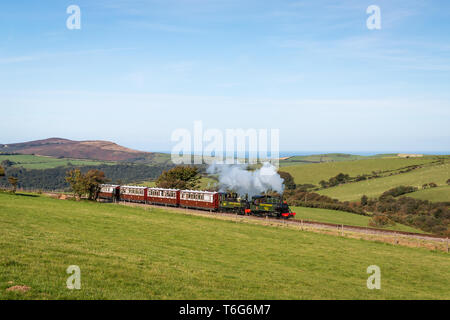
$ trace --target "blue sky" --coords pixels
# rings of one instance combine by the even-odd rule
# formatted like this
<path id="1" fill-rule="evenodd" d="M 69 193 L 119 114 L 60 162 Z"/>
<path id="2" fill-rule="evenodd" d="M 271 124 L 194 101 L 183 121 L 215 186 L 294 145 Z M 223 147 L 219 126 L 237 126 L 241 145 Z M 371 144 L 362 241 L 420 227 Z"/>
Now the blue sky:
<path id="1" fill-rule="evenodd" d="M 0 5 L 0 102 L 1 114 L 0 143 L 10 143 L 52 137 L 62 137 L 77 140 L 101 139 L 144 150 L 170 150 L 174 143 L 170 142 L 171 133 L 178 128 L 192 129 L 195 120 L 202 120 L 205 128 L 280 129 L 280 150 L 337 151 L 450 151 L 450 1 L 380 0 L 333 1 L 329 0 L 304 1 L 208 0 L 159 1 L 128 0 L 56 1 L 3 1 Z M 66 29 L 66 8 L 73 3 L 81 8 L 81 30 Z M 381 10 L 382 30 L 368 30 L 366 8 L 377 4 Z"/>

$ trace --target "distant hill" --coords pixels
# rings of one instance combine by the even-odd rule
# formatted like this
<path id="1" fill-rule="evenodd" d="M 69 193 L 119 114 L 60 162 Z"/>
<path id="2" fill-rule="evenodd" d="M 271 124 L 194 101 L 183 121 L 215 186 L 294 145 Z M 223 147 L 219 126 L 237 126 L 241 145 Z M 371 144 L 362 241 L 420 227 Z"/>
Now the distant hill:
<path id="1" fill-rule="evenodd" d="M 157 162 L 162 162 L 169 159 L 169 155 L 164 154 L 139 151 L 127 148 L 108 141 L 92 140 L 94 141 L 76 141 L 60 138 L 48 138 L 50 139 L 39 140 L 27 142 L 10 144 L 0 144 L 0 153 L 10 153 L 31 154 L 43 156 L 48 156 L 58 158 L 71 158 L 110 161 Z"/>

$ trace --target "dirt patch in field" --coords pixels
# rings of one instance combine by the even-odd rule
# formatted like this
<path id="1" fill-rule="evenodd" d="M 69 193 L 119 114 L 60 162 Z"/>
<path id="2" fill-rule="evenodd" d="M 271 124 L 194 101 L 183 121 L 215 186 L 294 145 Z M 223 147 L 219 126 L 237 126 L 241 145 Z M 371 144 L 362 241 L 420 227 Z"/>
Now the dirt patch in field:
<path id="1" fill-rule="evenodd" d="M 6 289 L 6 291 L 22 292 L 23 293 L 29 291 L 31 288 L 27 286 L 24 285 L 20 286 L 22 285 L 17 285 Z"/>

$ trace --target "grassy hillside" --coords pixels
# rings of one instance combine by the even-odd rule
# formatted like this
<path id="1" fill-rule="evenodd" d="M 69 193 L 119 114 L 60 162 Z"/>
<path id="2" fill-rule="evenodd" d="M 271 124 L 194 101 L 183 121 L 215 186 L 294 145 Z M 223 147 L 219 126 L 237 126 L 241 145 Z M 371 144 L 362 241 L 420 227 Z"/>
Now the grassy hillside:
<path id="1" fill-rule="evenodd" d="M 450 299 L 450 274 L 442 271 L 450 268 L 450 254 L 415 248 L 410 248 L 275 227 L 245 224 L 187 215 L 156 209 L 149 210 L 105 204 L 56 200 L 43 197 L 31 197 L 0 194 L 0 226 L 2 233 L 0 240 L 0 299 L 54 299 L 63 298 L 86 299 L 331 299 Z M 382 290 L 368 290 L 366 286 L 367 275 L 366 270 L 369 265 L 377 265 L 381 268 Z M 81 290 L 68 290 L 65 286 L 68 275 L 64 272 L 69 265 L 78 265 L 81 270 Z M 6 291 L 11 285 L 26 285 L 32 288 L 26 294 Z"/>
<path id="2" fill-rule="evenodd" d="M 370 227 L 369 225 L 370 217 L 342 211 L 323 209 L 317 208 L 295 207 L 290 207 L 296 214 L 295 218 L 320 222 L 349 225 L 353 226 Z M 410 232 L 424 233 L 423 231 L 404 225 L 398 223 L 394 226 L 391 226 L 384 229 L 390 230 L 394 230 Z"/>
<path id="3" fill-rule="evenodd" d="M 170 158 L 170 155 L 157 153 L 146 152 L 130 149 L 109 141 L 94 140 L 84 141 L 76 141 L 60 138 L 49 138 L 49 139 L 30 141 L 21 143 L 7 144 L 9 145 L 0 144 L 0 152 L 5 153 L 12 153 L 47 156 L 57 158 L 61 157 L 75 159 L 85 159 L 105 161 L 131 161 L 129 162 L 139 161 L 147 163 L 166 163 L 165 159 Z"/>
<path id="4" fill-rule="evenodd" d="M 385 177 L 353 183 L 345 184 L 331 188 L 321 190 L 317 193 L 325 195 L 344 201 L 358 200 L 364 194 L 370 197 L 376 197 L 380 195 L 385 191 L 401 185 L 421 187 L 425 183 L 434 182 L 440 185 L 445 185 L 446 180 L 450 178 L 450 162 L 444 163 L 446 164 L 417 169 L 406 173 Z M 445 194 L 449 190 L 445 188 L 441 191 Z M 414 159 L 406 159 L 410 161 Z M 366 162 L 370 160 L 362 160 Z"/>
<path id="5" fill-rule="evenodd" d="M 90 160 L 68 159 L 67 158 L 59 159 L 51 157 L 30 155 L 0 155 L 0 163 L 5 160 L 8 160 L 15 163 L 13 166 L 16 167 L 23 167 L 29 169 L 45 169 L 54 168 L 62 166 L 66 166 L 70 163 L 76 166 L 86 166 L 104 164 L 115 164 L 115 162 L 103 161 Z"/>
<path id="6" fill-rule="evenodd" d="M 323 163 L 300 165 L 296 165 L 284 167 L 280 170 L 288 172 L 293 176 L 296 184 L 313 184 L 318 185 L 319 181 L 328 179 L 335 176 L 340 173 L 344 173 L 353 176 L 372 173 L 374 171 L 378 171 L 397 170 L 408 166 L 426 164 L 435 160 L 435 157 L 425 157 L 423 158 L 381 158 L 347 161 Z"/>
<path id="7" fill-rule="evenodd" d="M 449 201 L 450 203 L 450 187 L 449 185 L 445 185 L 435 188 L 433 188 L 420 190 L 416 192 L 407 194 L 406 196 L 414 198 L 423 200 L 427 200 L 435 202 L 442 202 Z"/>

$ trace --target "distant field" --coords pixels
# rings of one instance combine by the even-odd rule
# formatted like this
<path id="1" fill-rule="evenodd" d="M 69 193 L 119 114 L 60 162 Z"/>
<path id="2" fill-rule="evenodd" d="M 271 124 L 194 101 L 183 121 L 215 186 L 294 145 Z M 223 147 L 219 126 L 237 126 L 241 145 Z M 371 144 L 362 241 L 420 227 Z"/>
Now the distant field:
<path id="1" fill-rule="evenodd" d="M 211 188 L 217 185 L 218 183 L 218 181 L 214 179 L 207 177 L 202 177 L 201 180 L 200 185 L 200 189 L 206 189 Z"/>
<path id="2" fill-rule="evenodd" d="M 141 181 L 143 182 L 135 183 L 129 183 L 132 185 L 148 187 L 155 187 L 156 185 L 156 181 Z"/>
<path id="3" fill-rule="evenodd" d="M 340 173 L 344 173 L 353 176 L 372 173 L 374 171 L 396 170 L 407 166 L 425 164 L 429 163 L 435 160 L 435 157 L 429 156 L 431 157 L 415 158 L 381 158 L 347 161 L 323 163 L 296 165 L 283 167 L 281 171 L 289 172 L 294 178 L 296 184 L 313 184 L 317 185 L 322 180 L 326 180 Z"/>
<path id="4" fill-rule="evenodd" d="M 449 184 L 444 186 L 439 186 L 441 187 L 427 189 L 419 190 L 416 192 L 407 194 L 406 196 L 414 198 L 423 200 L 427 200 L 435 202 L 446 202 L 446 201 L 450 202 L 450 188 Z"/>
<path id="5" fill-rule="evenodd" d="M 310 155 L 304 156 L 294 156 L 280 161 L 280 165 L 281 167 L 301 164 L 305 164 L 319 162 L 345 161 L 364 159 L 365 157 L 363 156 L 347 154 L 333 153 L 335 154 Z"/>
<path id="6" fill-rule="evenodd" d="M 290 207 L 296 214 L 295 218 L 320 222 L 328 223 L 349 225 L 353 226 L 370 227 L 368 223 L 371 218 L 367 216 L 364 216 L 347 212 L 340 211 L 316 208 L 296 207 Z M 396 224 L 395 226 L 388 227 L 384 229 L 390 230 L 394 230 L 410 232 L 423 233 L 423 231 L 404 225 L 400 224 Z"/>
<path id="7" fill-rule="evenodd" d="M 23 167 L 29 169 L 46 169 L 58 167 L 63 166 L 67 166 L 69 163 L 76 166 L 86 166 L 104 164 L 115 164 L 115 162 L 90 160 L 70 159 L 65 158 L 61 159 L 54 158 L 50 157 L 30 155 L 0 155 L 0 163 L 5 160 L 9 160 L 15 163 L 14 167 Z"/>
<path id="8" fill-rule="evenodd" d="M 318 191 L 318 193 L 325 195 L 344 201 L 359 200 L 364 194 L 370 197 L 376 197 L 382 194 L 383 192 L 400 185 L 421 187 L 424 183 L 434 182 L 439 185 L 446 185 L 446 180 L 450 178 L 450 163 L 448 162 L 442 165 L 421 168 L 410 172 L 386 177 L 352 183 L 344 184 L 339 186 Z M 439 192 L 443 192 L 439 196 L 445 197 L 445 193 L 449 195 L 447 200 L 450 196 L 448 188 L 444 188 Z"/>
<path id="9" fill-rule="evenodd" d="M 444 271 L 450 269 L 450 255 L 419 248 L 411 248 L 284 228 L 247 224 L 195 216 L 155 209 L 132 208 L 117 205 L 59 200 L 42 197 L 15 196 L 0 193 L 0 226 L 2 233 L 0 240 L 0 299 L 393 299 L 450 299 L 450 273 Z M 81 290 L 69 290 L 65 287 L 68 276 L 65 271 L 69 265 L 78 265 L 81 270 Z M 366 286 L 368 275 L 366 270 L 371 264 L 381 267 L 382 290 L 369 290 Z M 7 288 L 14 285 L 25 285 L 32 288 L 26 293 L 7 292 Z"/>

